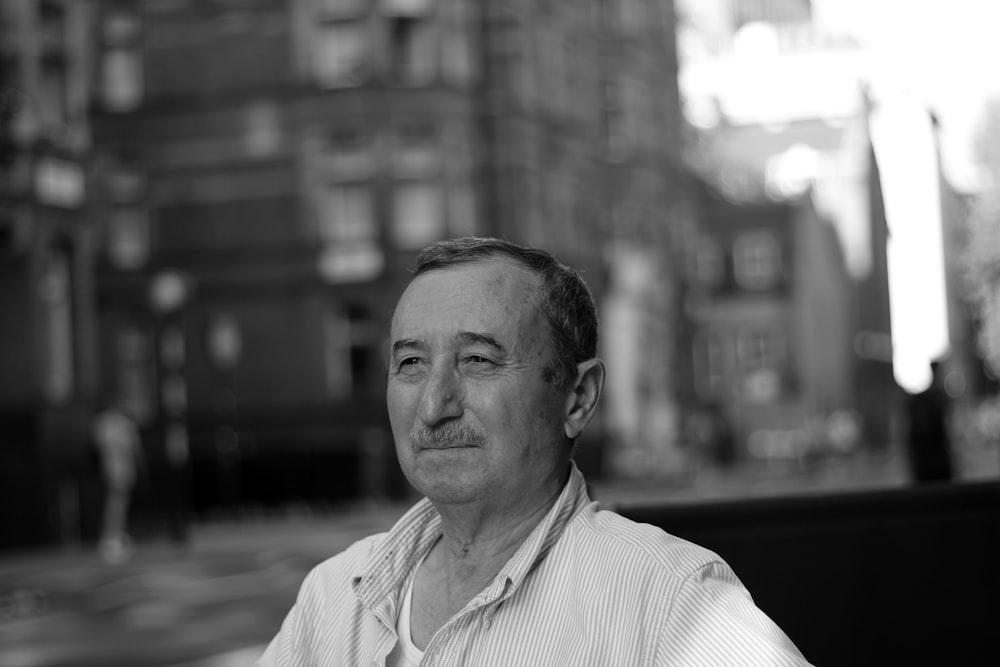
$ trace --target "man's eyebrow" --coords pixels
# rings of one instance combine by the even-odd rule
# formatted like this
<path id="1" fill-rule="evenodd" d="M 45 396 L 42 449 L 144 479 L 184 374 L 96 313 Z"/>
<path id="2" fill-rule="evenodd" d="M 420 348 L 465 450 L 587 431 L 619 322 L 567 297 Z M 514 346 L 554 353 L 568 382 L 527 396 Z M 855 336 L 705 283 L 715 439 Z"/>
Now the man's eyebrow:
<path id="1" fill-rule="evenodd" d="M 498 353 L 503 354 L 507 352 L 506 347 L 499 342 L 495 337 L 488 333 L 472 332 L 461 332 L 458 336 L 459 341 L 465 344 L 481 344 L 492 348 Z"/>
<path id="2" fill-rule="evenodd" d="M 408 339 L 401 339 L 393 342 L 391 348 L 393 354 L 397 353 L 402 350 L 423 347 L 421 341 L 414 339 L 406 338 Z"/>

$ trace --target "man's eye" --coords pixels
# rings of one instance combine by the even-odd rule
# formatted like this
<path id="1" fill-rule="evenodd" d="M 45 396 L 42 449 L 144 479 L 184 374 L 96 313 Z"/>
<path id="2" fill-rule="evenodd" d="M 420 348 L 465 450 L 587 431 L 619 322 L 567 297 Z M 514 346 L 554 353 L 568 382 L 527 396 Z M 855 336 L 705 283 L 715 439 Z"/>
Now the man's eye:
<path id="1" fill-rule="evenodd" d="M 478 355 L 470 355 L 465 358 L 466 363 L 469 363 L 478 366 L 492 366 L 496 363 L 484 356 Z"/>
<path id="2" fill-rule="evenodd" d="M 400 360 L 397 364 L 397 371 L 401 373 L 412 373 L 416 371 L 423 360 L 418 357 L 408 357 Z"/>

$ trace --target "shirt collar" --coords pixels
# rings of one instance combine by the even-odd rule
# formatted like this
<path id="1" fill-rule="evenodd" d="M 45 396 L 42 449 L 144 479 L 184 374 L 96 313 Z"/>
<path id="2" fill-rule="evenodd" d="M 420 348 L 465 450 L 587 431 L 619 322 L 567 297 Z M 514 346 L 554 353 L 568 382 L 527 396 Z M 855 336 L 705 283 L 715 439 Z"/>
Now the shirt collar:
<path id="1" fill-rule="evenodd" d="M 429 499 L 424 498 L 407 511 L 375 547 L 362 570 L 353 577 L 352 585 L 360 601 L 390 625 L 395 617 L 398 594 L 411 571 L 441 535 L 441 518 Z M 569 521 L 579 510 L 590 502 L 584 478 L 572 461 L 570 475 L 555 503 L 500 571 L 493 581 L 477 598 L 478 603 L 487 604 L 501 598 L 506 599 L 518 588 L 524 579 L 545 557 L 563 533 Z"/>

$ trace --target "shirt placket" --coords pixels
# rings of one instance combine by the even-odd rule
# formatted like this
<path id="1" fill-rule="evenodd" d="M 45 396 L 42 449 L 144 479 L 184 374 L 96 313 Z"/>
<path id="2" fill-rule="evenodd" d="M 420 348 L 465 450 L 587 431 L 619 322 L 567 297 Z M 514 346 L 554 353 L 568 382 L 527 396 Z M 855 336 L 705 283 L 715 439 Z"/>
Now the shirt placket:
<path id="1" fill-rule="evenodd" d="M 487 591 L 476 598 L 466 610 L 450 620 L 432 640 L 425 652 L 420 667 L 462 667 L 461 659 L 476 628 L 488 629 L 499 606 L 510 594 L 508 580 L 504 577 L 504 583 L 494 582 Z"/>
<path id="2" fill-rule="evenodd" d="M 373 614 L 379 622 L 381 632 L 376 644 L 373 658 L 371 663 L 372 667 L 385 667 L 385 661 L 394 646 L 398 640 L 394 622 L 390 620 L 391 614 L 386 601 L 371 610 Z"/>

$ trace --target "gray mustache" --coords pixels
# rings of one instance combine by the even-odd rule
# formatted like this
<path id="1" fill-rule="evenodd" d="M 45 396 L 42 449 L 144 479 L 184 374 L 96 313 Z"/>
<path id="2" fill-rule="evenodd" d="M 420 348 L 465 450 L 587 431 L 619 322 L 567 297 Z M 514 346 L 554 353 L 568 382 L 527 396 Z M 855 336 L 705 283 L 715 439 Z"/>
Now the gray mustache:
<path id="1" fill-rule="evenodd" d="M 411 438 L 412 447 L 419 448 L 442 446 L 457 442 L 475 446 L 482 446 L 486 444 L 486 438 L 481 432 L 468 426 L 453 424 L 446 424 L 432 428 L 422 427 L 412 433 Z"/>

